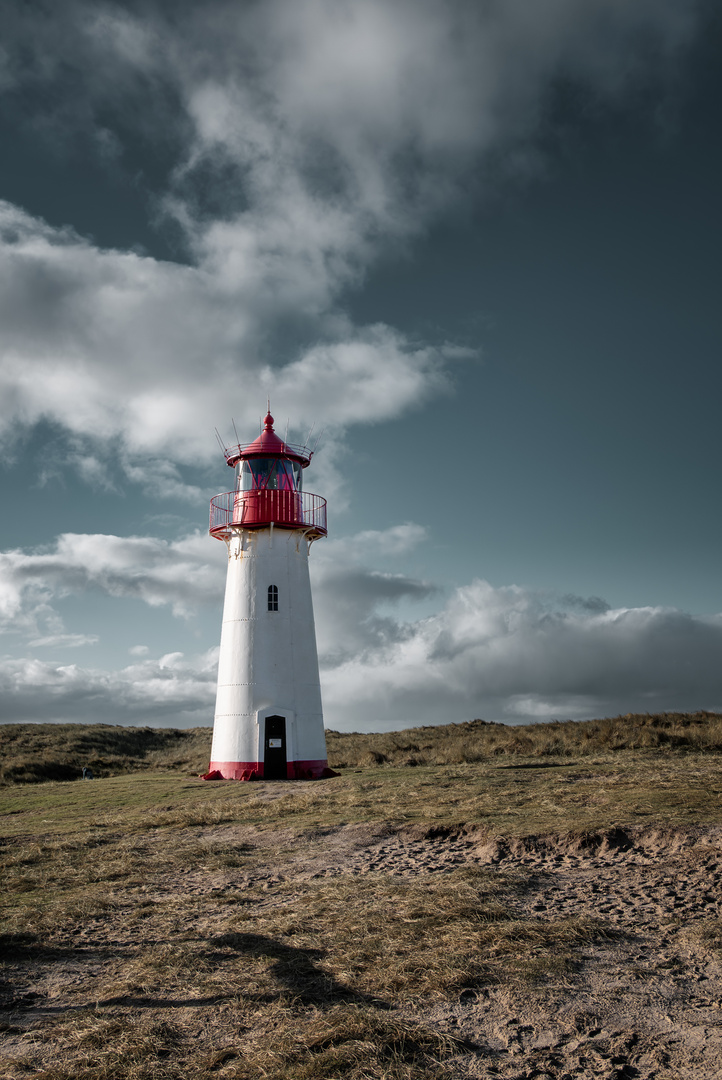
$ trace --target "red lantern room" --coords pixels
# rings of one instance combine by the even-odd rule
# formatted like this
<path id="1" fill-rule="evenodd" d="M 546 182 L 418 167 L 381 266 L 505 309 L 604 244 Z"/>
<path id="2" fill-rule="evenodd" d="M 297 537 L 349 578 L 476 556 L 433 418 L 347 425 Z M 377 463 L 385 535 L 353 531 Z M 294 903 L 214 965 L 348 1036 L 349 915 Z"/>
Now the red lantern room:
<path id="1" fill-rule="evenodd" d="M 279 527 L 286 529 L 301 529 L 310 539 L 326 535 L 326 499 L 302 490 L 303 471 L 310 463 L 313 452 L 304 446 L 285 443 L 273 430 L 274 419 L 269 411 L 265 418 L 263 431 L 253 442 L 224 449 L 227 464 L 236 470 L 235 490 L 218 495 L 211 500 L 210 517 L 210 534 L 224 540 L 230 527 L 256 528 Z"/>

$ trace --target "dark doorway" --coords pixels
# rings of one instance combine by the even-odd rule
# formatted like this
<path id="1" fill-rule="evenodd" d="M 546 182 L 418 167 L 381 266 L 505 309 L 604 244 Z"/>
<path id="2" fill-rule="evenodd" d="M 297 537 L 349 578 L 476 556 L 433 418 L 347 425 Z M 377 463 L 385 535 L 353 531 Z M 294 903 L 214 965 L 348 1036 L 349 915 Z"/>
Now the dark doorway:
<path id="1" fill-rule="evenodd" d="M 272 715 L 265 718 L 264 761 L 264 779 L 287 779 L 286 732 L 286 718 L 278 715 Z"/>

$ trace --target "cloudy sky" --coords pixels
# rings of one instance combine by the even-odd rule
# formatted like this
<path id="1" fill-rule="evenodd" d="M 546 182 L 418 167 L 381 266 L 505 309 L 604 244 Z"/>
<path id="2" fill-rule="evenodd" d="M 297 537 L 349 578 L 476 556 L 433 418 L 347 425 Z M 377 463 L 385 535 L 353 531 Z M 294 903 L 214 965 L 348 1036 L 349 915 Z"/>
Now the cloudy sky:
<path id="1" fill-rule="evenodd" d="M 722 23 L 718 4 L 682 0 L 141 0 L 4 0 L 0 16 L 0 446 L 4 497 L 0 559 L 0 713 L 3 721 L 73 720 L 180 726 L 212 723 L 226 548 L 207 536 L 207 500 L 233 483 L 214 436 L 254 438 L 269 395 L 280 433 L 302 442 L 312 424 L 324 433 L 304 486 L 329 499 L 330 537 L 313 545 L 311 559 L 327 727 L 366 730 L 483 718 L 514 723 L 673 709 L 722 708 L 722 600 L 719 424 L 720 370 Z"/>

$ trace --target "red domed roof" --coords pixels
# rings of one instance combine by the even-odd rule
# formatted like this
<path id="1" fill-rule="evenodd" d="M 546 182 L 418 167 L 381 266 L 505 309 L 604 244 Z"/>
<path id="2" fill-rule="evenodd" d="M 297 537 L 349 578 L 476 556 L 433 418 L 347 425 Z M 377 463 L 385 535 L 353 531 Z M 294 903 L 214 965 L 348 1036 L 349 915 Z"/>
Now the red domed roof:
<path id="1" fill-rule="evenodd" d="M 312 456 L 307 447 L 288 444 L 278 437 L 273 428 L 274 419 L 269 410 L 264 421 L 264 430 L 253 442 L 226 449 L 226 459 L 229 466 L 235 465 L 238 461 L 250 457 L 283 457 L 298 461 L 304 468 L 308 465 Z"/>
<path id="2" fill-rule="evenodd" d="M 286 444 L 276 434 L 273 427 L 274 419 L 272 415 L 268 412 L 264 421 L 264 429 L 260 436 L 250 444 L 244 446 L 242 456 L 245 457 L 251 454 L 261 454 L 275 456 L 286 455 Z"/>

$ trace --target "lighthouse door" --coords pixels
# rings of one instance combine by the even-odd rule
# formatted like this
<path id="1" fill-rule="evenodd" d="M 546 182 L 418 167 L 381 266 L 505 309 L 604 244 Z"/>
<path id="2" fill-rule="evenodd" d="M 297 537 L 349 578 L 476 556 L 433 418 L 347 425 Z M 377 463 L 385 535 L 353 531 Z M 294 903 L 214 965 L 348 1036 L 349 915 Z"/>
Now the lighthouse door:
<path id="1" fill-rule="evenodd" d="M 266 716 L 265 723 L 264 756 L 264 779 L 287 779 L 286 732 L 286 718 L 278 715 Z"/>

